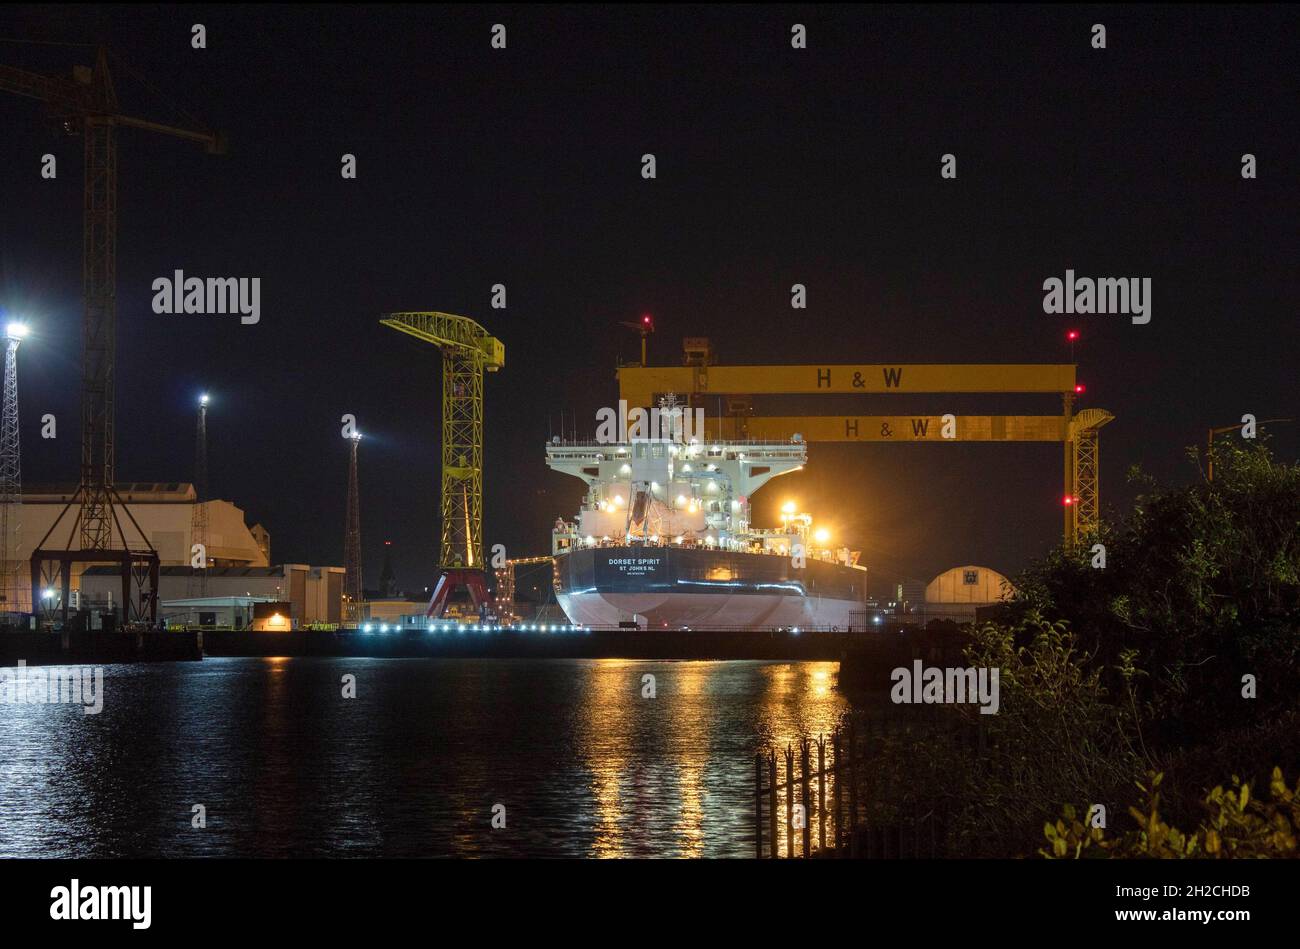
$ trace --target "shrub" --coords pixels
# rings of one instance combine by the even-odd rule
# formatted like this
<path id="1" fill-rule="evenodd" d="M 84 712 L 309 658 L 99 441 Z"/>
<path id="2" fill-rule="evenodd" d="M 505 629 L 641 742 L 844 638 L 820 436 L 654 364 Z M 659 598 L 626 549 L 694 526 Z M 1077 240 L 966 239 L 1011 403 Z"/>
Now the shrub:
<path id="1" fill-rule="evenodd" d="M 1151 773 L 1146 784 L 1136 784 L 1144 795 L 1143 806 L 1128 808 L 1138 827 L 1115 837 L 1108 837 L 1105 830 L 1080 821 L 1074 806 L 1064 806 L 1062 818 L 1044 825 L 1044 835 L 1051 849 L 1040 849 L 1039 854 L 1049 858 L 1076 858 L 1099 857 L 1185 859 L 1300 858 L 1300 779 L 1293 790 L 1287 786 L 1280 768 L 1273 768 L 1268 802 L 1253 798 L 1250 783 L 1243 783 L 1234 775 L 1231 790 L 1218 785 L 1206 795 L 1204 805 L 1208 814 L 1194 831 L 1184 832 L 1162 820 L 1159 810 L 1163 773 Z"/>

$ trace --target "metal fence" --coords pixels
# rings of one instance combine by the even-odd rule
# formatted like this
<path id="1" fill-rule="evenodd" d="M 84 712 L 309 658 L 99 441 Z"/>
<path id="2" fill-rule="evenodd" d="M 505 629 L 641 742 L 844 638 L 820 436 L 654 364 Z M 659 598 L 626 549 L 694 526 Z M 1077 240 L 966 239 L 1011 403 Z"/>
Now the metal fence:
<path id="1" fill-rule="evenodd" d="M 944 801 L 909 802 L 890 822 L 869 819 L 872 788 L 873 745 L 900 722 L 896 718 L 850 716 L 828 736 L 802 737 L 780 749 L 772 748 L 754 755 L 753 838 L 756 858 L 841 857 L 880 859 L 946 857 L 948 810 Z M 972 757 L 983 752 L 985 739 L 983 729 L 958 726 L 956 732 Z M 921 724 L 952 728 L 951 718 L 941 725 L 937 719 Z"/>

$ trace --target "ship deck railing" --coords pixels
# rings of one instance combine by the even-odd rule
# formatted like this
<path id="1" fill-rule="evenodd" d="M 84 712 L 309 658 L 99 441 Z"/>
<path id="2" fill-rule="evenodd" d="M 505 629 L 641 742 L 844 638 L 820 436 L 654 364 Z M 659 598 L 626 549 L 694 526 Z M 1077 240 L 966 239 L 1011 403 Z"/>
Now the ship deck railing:
<path id="1" fill-rule="evenodd" d="M 597 447 L 606 449 L 613 448 L 628 447 L 634 444 L 651 443 L 659 443 L 690 446 L 695 445 L 701 448 L 710 448 L 717 446 L 747 445 L 752 446 L 772 446 L 780 448 L 787 448 L 791 446 L 800 446 L 806 448 L 807 443 L 803 440 L 763 438 L 748 438 L 740 439 L 732 438 L 713 440 L 699 440 L 692 442 L 669 438 L 653 438 L 637 439 L 621 442 L 605 442 L 593 439 L 564 439 L 548 441 L 545 447 Z"/>
<path id="2" fill-rule="evenodd" d="M 613 540 L 605 541 L 600 539 L 589 545 L 577 535 L 573 535 L 574 542 L 568 550 L 611 548 L 625 548 L 631 546 L 659 549 L 664 548 L 690 549 L 737 553 L 761 554 L 788 558 L 791 554 L 757 546 L 736 547 L 725 545 L 710 545 L 698 542 L 688 542 L 676 543 L 660 541 L 656 542 L 640 539 L 630 542 Z M 819 556 L 817 551 L 806 552 L 807 559 L 847 566 L 860 566 L 856 564 L 846 564 L 832 557 Z M 790 536 L 779 534 L 775 536 Z"/>

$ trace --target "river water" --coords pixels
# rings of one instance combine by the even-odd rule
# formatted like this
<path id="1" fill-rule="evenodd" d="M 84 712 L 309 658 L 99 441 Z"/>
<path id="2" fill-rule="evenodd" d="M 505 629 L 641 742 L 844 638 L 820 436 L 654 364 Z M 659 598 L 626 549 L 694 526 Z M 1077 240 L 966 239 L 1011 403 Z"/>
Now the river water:
<path id="1" fill-rule="evenodd" d="M 315 856 L 752 856 L 753 755 L 761 745 L 829 731 L 848 703 L 835 687 L 837 664 L 813 662 L 285 658 L 105 666 L 102 712 L 90 716 L 73 704 L 0 704 L 0 857 Z M 344 676 L 355 676 L 355 698 L 344 698 Z M 198 804 L 207 827 L 193 827 Z M 648 675 L 653 676 L 654 697 L 645 697 Z"/>

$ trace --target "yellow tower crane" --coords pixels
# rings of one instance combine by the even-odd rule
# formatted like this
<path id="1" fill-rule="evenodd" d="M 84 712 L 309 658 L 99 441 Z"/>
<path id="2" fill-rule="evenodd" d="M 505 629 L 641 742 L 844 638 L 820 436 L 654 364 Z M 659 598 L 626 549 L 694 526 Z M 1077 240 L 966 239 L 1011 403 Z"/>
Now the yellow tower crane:
<path id="1" fill-rule="evenodd" d="M 482 609 L 488 603 L 482 533 L 483 405 L 483 371 L 497 371 L 504 366 L 504 344 L 470 318 L 439 312 L 400 312 L 383 315 L 380 323 L 438 347 L 442 355 L 442 436 L 440 506 L 440 575 L 425 615 L 441 617 L 455 588 L 466 588 L 476 608 Z"/>

